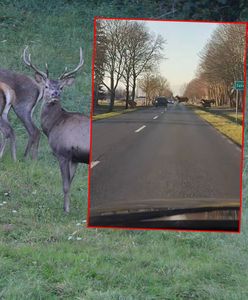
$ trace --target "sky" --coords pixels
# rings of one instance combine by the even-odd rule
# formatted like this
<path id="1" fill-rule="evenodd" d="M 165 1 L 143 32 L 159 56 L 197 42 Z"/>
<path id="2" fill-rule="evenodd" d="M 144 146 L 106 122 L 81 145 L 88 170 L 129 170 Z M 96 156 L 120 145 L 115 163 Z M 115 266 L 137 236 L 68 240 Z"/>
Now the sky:
<path id="1" fill-rule="evenodd" d="M 181 95 L 180 91 L 183 84 L 187 83 L 194 78 L 197 66 L 199 62 L 199 53 L 204 47 L 214 30 L 219 24 L 208 23 L 176 22 L 150 21 L 144 21 L 150 31 L 157 35 L 160 34 L 166 41 L 164 54 L 167 59 L 162 61 L 159 66 L 160 74 L 168 80 L 171 88 L 174 95 Z"/>

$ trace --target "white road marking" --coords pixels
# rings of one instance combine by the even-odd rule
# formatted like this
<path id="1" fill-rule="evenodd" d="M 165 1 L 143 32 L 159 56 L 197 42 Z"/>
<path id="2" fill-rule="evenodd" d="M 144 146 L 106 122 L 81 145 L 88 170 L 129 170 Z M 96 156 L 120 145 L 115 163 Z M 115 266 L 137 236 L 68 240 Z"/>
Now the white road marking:
<path id="1" fill-rule="evenodd" d="M 159 116 L 154 116 L 153 119 L 157 119 L 158 117 Z"/>
<path id="2" fill-rule="evenodd" d="M 162 110 L 161 114 L 165 113 L 163 112 Z"/>
<path id="3" fill-rule="evenodd" d="M 95 167 L 96 165 L 100 163 L 100 161 L 92 161 L 91 164 L 91 168 Z"/>
<path id="4" fill-rule="evenodd" d="M 145 125 L 141 126 L 139 129 L 135 130 L 136 133 L 141 131 L 142 130 L 147 126 Z"/>

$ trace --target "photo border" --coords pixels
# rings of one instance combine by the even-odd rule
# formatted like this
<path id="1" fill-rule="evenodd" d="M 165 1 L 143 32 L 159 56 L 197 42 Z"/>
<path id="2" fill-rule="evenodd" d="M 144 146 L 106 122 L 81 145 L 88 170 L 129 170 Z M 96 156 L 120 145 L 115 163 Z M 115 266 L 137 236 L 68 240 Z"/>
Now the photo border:
<path id="1" fill-rule="evenodd" d="M 194 20 L 170 20 L 146 18 L 126 18 L 128 17 L 118 18 L 112 17 L 94 16 L 94 32 L 92 60 L 92 98 L 90 114 L 90 157 L 88 169 L 88 197 L 87 222 L 86 224 L 87 228 L 111 229 L 134 230 L 172 231 L 181 232 L 208 232 L 225 233 L 234 234 L 232 233 L 240 234 L 241 232 L 242 213 L 243 191 L 243 179 L 244 157 L 244 149 L 245 127 L 246 96 L 247 90 L 247 66 L 246 68 L 247 60 L 248 34 L 248 22 L 240 21 L 231 22 L 225 21 L 221 22 L 221 21 Z M 96 24 L 97 20 L 120 20 L 141 21 L 162 22 L 177 23 L 178 22 L 193 23 L 230 24 L 245 25 L 245 38 L 244 61 L 244 86 L 243 97 L 242 120 L 242 143 L 241 148 L 240 171 L 240 203 L 238 225 L 238 231 L 217 230 L 191 229 L 165 228 L 150 228 L 132 227 L 110 226 L 90 225 L 90 201 L 91 195 L 90 195 L 92 151 L 92 124 L 93 120 L 94 98 L 94 65 L 96 54 Z"/>

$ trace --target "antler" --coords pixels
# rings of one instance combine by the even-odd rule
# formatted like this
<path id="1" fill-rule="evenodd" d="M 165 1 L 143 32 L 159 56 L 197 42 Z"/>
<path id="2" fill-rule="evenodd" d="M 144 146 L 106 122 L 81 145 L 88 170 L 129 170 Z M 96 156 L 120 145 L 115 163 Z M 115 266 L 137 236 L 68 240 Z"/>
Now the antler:
<path id="1" fill-rule="evenodd" d="M 60 80 L 63 79 L 70 77 L 72 77 L 74 73 L 75 73 L 83 66 L 84 62 L 82 50 L 81 46 L 80 48 L 80 60 L 78 65 L 73 71 L 67 72 L 67 67 L 65 67 L 65 69 L 61 76 L 59 78 Z"/>
<path id="2" fill-rule="evenodd" d="M 47 79 L 48 77 L 48 71 L 47 69 L 47 74 L 39 70 L 36 66 L 31 63 L 31 55 L 29 52 L 27 55 L 27 51 L 28 47 L 27 45 L 26 48 L 24 50 L 23 55 L 23 59 L 24 63 L 35 71 L 43 77 L 43 79 Z M 28 54 L 28 58 L 27 56 Z"/>
<path id="3" fill-rule="evenodd" d="M 47 79 L 49 77 L 48 64 L 47 63 L 45 64 L 46 68 L 46 73 Z"/>

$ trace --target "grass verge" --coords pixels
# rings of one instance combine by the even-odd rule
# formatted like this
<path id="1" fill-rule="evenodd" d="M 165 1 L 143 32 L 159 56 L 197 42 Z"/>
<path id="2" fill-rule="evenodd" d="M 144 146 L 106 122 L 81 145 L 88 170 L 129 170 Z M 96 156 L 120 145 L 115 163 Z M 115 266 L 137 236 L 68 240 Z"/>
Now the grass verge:
<path id="1" fill-rule="evenodd" d="M 219 131 L 230 139 L 237 144 L 241 146 L 242 144 L 242 127 L 241 125 L 229 120 L 224 116 L 220 116 L 220 115 L 209 112 L 197 107 L 192 105 L 187 106 L 194 110 L 194 112 L 198 114 L 198 115 L 209 123 Z"/>
<path id="2" fill-rule="evenodd" d="M 137 108 L 132 108 L 134 109 L 122 109 L 124 110 L 114 112 L 104 113 L 97 115 L 93 116 L 93 120 L 99 120 L 113 117 L 126 113 L 132 112 L 137 110 Z"/>

